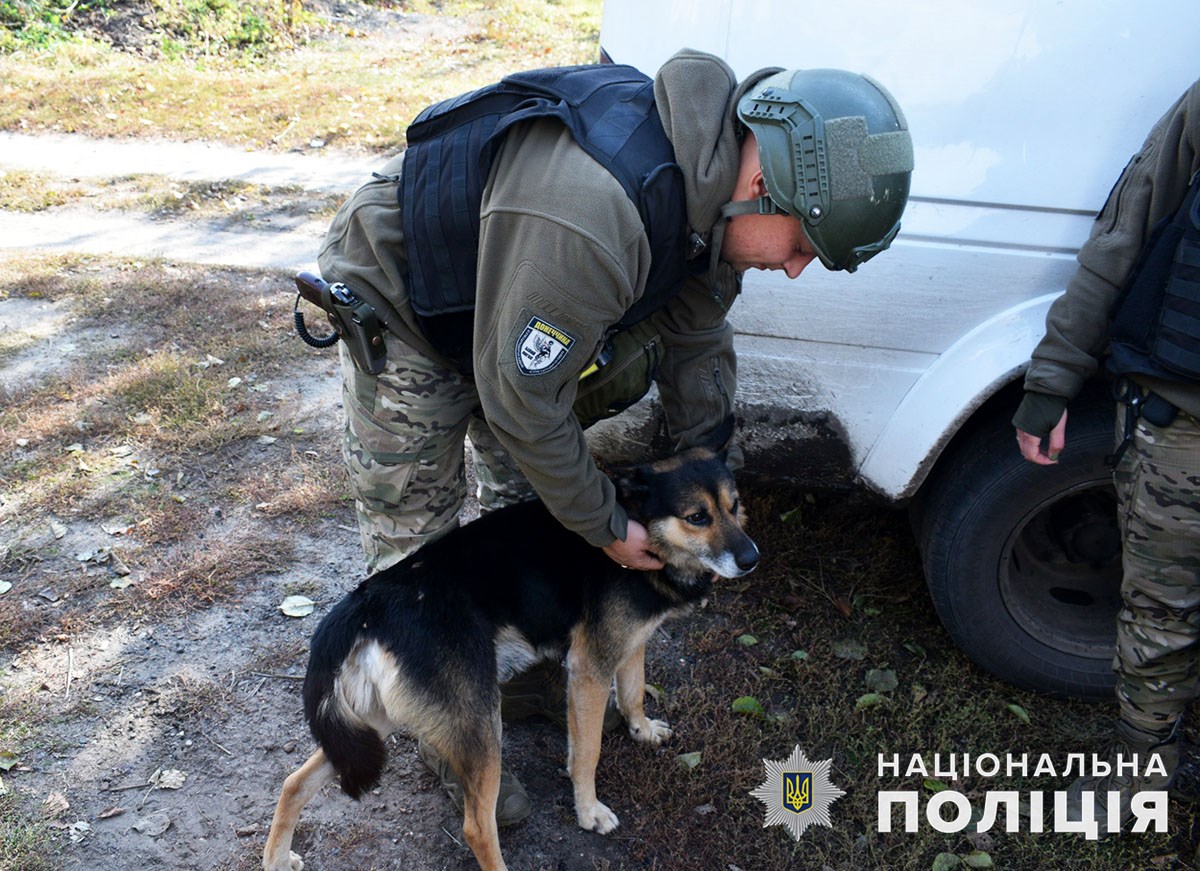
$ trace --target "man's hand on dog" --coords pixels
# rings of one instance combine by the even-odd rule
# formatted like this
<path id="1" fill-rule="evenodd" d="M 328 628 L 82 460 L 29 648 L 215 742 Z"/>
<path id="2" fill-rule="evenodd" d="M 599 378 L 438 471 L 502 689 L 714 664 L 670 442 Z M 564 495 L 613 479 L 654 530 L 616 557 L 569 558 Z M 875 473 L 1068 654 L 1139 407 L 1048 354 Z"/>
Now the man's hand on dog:
<path id="1" fill-rule="evenodd" d="M 631 519 L 628 524 L 625 540 L 618 539 L 603 549 L 604 553 L 624 568 L 645 571 L 655 571 L 664 568 L 664 563 L 647 550 L 648 536 L 646 528 L 641 524 Z"/>

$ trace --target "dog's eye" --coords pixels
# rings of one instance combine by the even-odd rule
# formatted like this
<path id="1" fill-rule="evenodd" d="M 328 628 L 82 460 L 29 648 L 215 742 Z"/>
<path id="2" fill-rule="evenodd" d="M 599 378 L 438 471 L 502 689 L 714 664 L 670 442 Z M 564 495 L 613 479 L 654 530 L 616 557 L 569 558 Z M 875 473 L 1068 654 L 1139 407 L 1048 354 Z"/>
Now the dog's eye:
<path id="1" fill-rule="evenodd" d="M 687 523 L 694 526 L 707 526 L 710 522 L 710 518 L 706 511 L 698 511 L 684 518 Z"/>

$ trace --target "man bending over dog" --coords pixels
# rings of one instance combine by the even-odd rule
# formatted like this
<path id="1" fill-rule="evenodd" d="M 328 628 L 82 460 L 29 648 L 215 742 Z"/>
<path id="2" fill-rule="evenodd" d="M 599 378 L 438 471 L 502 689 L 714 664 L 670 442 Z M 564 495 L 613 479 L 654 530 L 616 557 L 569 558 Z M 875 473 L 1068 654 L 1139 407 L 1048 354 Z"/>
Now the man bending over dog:
<path id="1" fill-rule="evenodd" d="M 470 438 L 482 511 L 538 496 L 560 524 L 632 571 L 662 569 L 642 524 L 630 519 L 611 482 L 594 466 L 583 432 L 586 424 L 631 405 L 657 381 L 670 435 L 679 450 L 703 444 L 732 414 L 736 367 L 727 313 L 749 268 L 781 270 L 794 279 L 815 258 L 830 270 L 853 270 L 892 243 L 907 199 L 913 151 L 904 116 L 888 92 L 870 78 L 837 70 L 760 70 L 738 85 L 730 68 L 717 57 L 685 49 L 669 60 L 652 80 L 626 66 L 605 64 L 516 74 L 491 87 L 428 108 L 407 131 L 408 148 L 347 201 L 334 219 L 318 260 L 324 279 L 343 284 L 341 300 L 372 310 L 380 330 L 342 347 L 346 427 L 344 449 L 369 571 L 382 571 L 455 528 L 465 495 L 464 440 Z M 506 774 L 496 810 L 500 824 L 516 823 L 530 812 L 521 784 Z M 423 747 L 422 756 L 457 796 L 454 773 Z M 549 713 L 562 716 L 563 690 L 551 693 Z"/>

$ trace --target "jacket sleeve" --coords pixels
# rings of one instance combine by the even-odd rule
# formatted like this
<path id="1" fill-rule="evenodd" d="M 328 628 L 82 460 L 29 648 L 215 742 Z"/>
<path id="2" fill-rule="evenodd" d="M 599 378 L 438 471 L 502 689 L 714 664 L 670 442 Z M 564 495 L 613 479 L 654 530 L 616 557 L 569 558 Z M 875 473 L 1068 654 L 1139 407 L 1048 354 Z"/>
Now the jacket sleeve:
<path id="1" fill-rule="evenodd" d="M 1075 397 L 1098 367 L 1109 333 L 1111 308 L 1153 226 L 1178 208 L 1198 163 L 1200 151 L 1200 82 L 1194 84 L 1154 126 L 1138 154 L 1134 155 L 1118 179 L 1078 256 L 1078 267 L 1069 282 L 1065 293 L 1054 302 L 1047 315 L 1045 336 L 1034 351 L 1025 380 L 1025 391 L 1059 398 L 1063 403 Z M 1018 415 L 1029 426 L 1037 426 L 1036 416 Z"/>
<path id="2" fill-rule="evenodd" d="M 573 408 L 579 374 L 595 360 L 608 326 L 618 321 L 643 287 L 650 254 L 638 213 L 616 181 L 574 145 L 561 125 L 541 121 L 510 132 L 498 157 L 483 200 L 475 323 L 474 368 L 480 400 L 487 422 L 556 519 L 598 547 L 626 534 L 627 515 L 617 503 L 612 483 L 595 466 Z"/>
<path id="3" fill-rule="evenodd" d="M 733 346 L 733 329 L 724 312 L 739 290 L 740 280 L 731 268 L 723 264 L 718 271 L 718 289 L 715 293 L 706 280 L 699 277 L 689 279 L 683 290 L 654 316 L 664 343 L 664 354 L 657 380 L 669 433 L 677 450 L 706 444 L 710 436 L 733 413 L 733 399 L 736 388 L 736 357 Z"/>

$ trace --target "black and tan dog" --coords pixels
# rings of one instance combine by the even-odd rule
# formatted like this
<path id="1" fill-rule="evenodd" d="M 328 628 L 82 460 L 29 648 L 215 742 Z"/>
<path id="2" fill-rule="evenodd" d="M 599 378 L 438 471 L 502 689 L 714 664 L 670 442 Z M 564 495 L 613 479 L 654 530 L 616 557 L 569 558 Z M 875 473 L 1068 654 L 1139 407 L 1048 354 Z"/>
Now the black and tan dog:
<path id="1" fill-rule="evenodd" d="M 578 821 L 583 828 L 607 834 L 618 825 L 618 817 L 596 798 L 595 779 L 606 702 L 615 678 L 617 703 L 634 740 L 656 746 L 672 734 L 664 721 L 647 719 L 644 710 L 644 653 L 647 640 L 665 619 L 685 612 L 706 595 L 715 576 L 739 577 L 756 567 L 759 551 L 745 532 L 736 489 L 722 453 L 696 448 L 658 463 L 636 467 L 615 477 L 619 500 L 648 530 L 652 550 L 666 565 L 660 572 L 625 570 L 556 521 L 538 501 L 498 510 L 457 530 L 407 560 L 364 581 L 326 616 L 315 633 L 303 692 L 306 715 L 320 748 L 284 783 L 264 853 L 265 871 L 297 871 L 304 863 L 289 849 L 300 810 L 337 773 L 344 791 L 355 799 L 376 783 L 386 761 L 385 736 L 402 727 L 431 745 L 460 774 L 464 795 L 464 835 L 482 869 L 504 869 L 494 813 L 499 788 L 501 749 L 500 683 L 543 659 L 567 657 L 569 767 Z"/>

